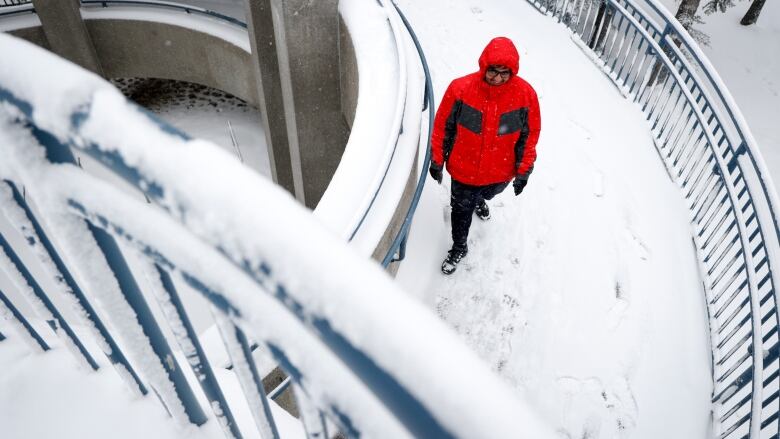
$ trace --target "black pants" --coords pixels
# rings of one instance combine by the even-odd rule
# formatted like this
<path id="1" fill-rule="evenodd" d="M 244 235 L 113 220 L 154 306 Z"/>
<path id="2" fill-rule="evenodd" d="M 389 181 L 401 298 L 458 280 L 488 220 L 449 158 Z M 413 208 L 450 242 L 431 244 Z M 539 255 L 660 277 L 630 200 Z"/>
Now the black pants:
<path id="1" fill-rule="evenodd" d="M 472 215 L 477 205 L 484 200 L 489 200 L 501 192 L 508 186 L 509 182 L 496 183 L 484 186 L 472 186 L 461 183 L 453 179 L 451 183 L 451 221 L 452 229 L 453 249 L 462 250 L 467 250 L 467 239 L 472 219 Z"/>

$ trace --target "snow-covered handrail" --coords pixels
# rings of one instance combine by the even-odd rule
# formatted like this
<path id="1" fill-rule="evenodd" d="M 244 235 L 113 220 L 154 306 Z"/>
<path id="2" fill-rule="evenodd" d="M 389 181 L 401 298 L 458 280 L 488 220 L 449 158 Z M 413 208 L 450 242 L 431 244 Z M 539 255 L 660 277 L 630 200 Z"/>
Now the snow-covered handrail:
<path id="1" fill-rule="evenodd" d="M 437 317 L 399 289 L 378 265 L 364 258 L 329 231 L 285 191 L 240 164 L 234 156 L 207 142 L 192 140 L 131 103 L 105 81 L 34 46 L 6 35 L 0 35 L 0 53 L 26 63 L 0 63 L 0 178 L 25 189 L 23 199 L 36 205 L 34 210 L 88 297 L 129 343 L 120 344 L 143 373 L 174 417 L 198 424 L 200 415 L 182 395 L 181 385 L 171 383 L 173 356 L 161 354 L 148 326 L 154 326 L 154 314 L 144 310 L 143 298 L 140 289 L 123 259 L 132 255 L 141 259 L 146 276 L 193 368 L 207 369 L 176 303 L 175 288 L 187 284 L 213 304 L 229 351 L 263 437 L 278 437 L 263 405 L 266 400 L 247 352 L 248 336 L 261 343 L 290 376 L 309 437 L 331 437 L 333 424 L 348 437 L 518 437 L 553 438 L 553 433 Z M 70 150 L 91 156 L 144 195 L 129 193 L 80 169 Z M 238 437 L 223 414 L 233 402 L 222 405 L 217 394 L 211 404 L 227 436 Z M 3 202 L 3 213 L 30 238 L 35 237 L 23 216 Z M 13 271 L 4 260 L 0 260 L 2 270 Z M 25 245 L 37 245 L 38 239 L 27 239 Z M 44 264 L 53 273 L 58 264 Z M 58 81 L 48 80 L 57 71 Z"/>
<path id="2" fill-rule="evenodd" d="M 627 97 L 639 104 L 650 122 L 657 149 L 673 180 L 683 189 L 691 214 L 709 314 L 713 361 L 713 421 L 715 434 L 720 438 L 769 438 L 778 435 L 780 347 L 777 292 L 780 243 L 775 209 L 778 198 L 757 146 L 742 115 L 718 74 L 692 38 L 657 0 L 527 0 L 541 11 L 554 16 L 573 32 L 585 50 Z"/>
<path id="3" fill-rule="evenodd" d="M 424 151 L 425 143 L 420 141 L 421 114 L 424 106 L 425 76 L 417 48 L 393 3 L 389 0 L 367 2 L 363 0 L 341 0 L 339 10 L 355 50 L 358 75 L 358 92 L 354 123 L 340 163 L 328 187 L 315 210 L 315 215 L 332 230 L 364 254 L 373 254 L 390 225 L 397 208 L 401 205 L 406 185 L 413 170 L 418 152 Z"/>
<path id="4" fill-rule="evenodd" d="M 386 267 L 392 262 L 404 260 L 406 244 L 412 220 L 421 197 L 424 186 L 427 176 L 431 158 L 431 140 L 430 135 L 426 135 L 426 152 L 422 164 L 415 191 L 400 230 L 391 244 L 381 264 Z M 428 129 L 427 133 L 431 133 L 433 129 L 435 110 L 434 112 L 435 104 L 431 76 L 425 55 L 414 31 L 411 25 L 408 21 L 395 2 L 392 2 L 415 44 L 425 75 L 425 106 L 422 110 L 428 109 Z"/>

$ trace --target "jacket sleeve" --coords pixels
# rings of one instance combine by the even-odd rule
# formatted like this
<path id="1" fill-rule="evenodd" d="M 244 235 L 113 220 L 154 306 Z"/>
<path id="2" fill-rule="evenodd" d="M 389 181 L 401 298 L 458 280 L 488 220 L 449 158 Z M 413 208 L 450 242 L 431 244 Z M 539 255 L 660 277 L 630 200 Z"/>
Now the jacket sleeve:
<path id="1" fill-rule="evenodd" d="M 457 98 L 453 81 L 448 87 L 440 103 L 435 115 L 433 131 L 431 136 L 432 162 L 439 166 L 443 166 L 445 161 L 445 154 L 444 149 L 445 140 L 449 136 L 453 137 L 456 129 L 455 122 L 451 116 L 454 105 Z"/>
<path id="2" fill-rule="evenodd" d="M 536 145 L 539 137 L 541 126 L 541 121 L 539 105 L 537 95 L 532 87 L 529 84 L 527 89 L 528 97 L 528 106 L 527 121 L 526 121 L 528 133 L 523 150 L 523 155 L 517 170 L 517 174 L 522 178 L 527 179 L 533 170 L 535 160 L 537 156 L 536 149 Z"/>

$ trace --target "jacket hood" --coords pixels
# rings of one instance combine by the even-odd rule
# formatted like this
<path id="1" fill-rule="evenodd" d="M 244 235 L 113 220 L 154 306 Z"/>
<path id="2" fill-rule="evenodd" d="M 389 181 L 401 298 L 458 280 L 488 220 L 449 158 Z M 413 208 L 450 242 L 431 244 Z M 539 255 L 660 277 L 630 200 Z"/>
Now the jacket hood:
<path id="1" fill-rule="evenodd" d="M 483 51 L 479 59 L 480 74 L 484 75 L 489 65 L 502 65 L 512 70 L 513 77 L 517 75 L 519 70 L 519 54 L 514 44 L 509 38 L 503 37 L 496 37 L 489 42 Z"/>

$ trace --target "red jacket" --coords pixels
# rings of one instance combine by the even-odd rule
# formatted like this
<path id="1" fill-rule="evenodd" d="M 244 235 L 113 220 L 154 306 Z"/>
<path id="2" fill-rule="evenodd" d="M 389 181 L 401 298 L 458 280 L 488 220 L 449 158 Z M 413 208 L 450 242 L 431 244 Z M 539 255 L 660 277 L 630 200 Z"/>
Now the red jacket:
<path id="1" fill-rule="evenodd" d="M 432 161 L 439 166 L 446 162 L 448 171 L 454 180 L 466 184 L 479 186 L 508 181 L 518 175 L 526 179 L 533 169 L 541 123 L 537 96 L 533 88 L 517 74 L 519 66 L 519 54 L 509 38 L 499 37 L 494 39 L 487 45 L 479 59 L 479 71 L 454 80 L 448 87 L 436 113 L 432 138 Z M 511 69 L 512 75 L 508 81 L 499 86 L 489 85 L 484 79 L 486 70 L 491 65 L 501 65 Z"/>

